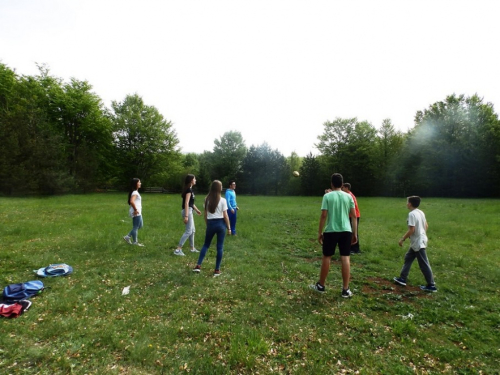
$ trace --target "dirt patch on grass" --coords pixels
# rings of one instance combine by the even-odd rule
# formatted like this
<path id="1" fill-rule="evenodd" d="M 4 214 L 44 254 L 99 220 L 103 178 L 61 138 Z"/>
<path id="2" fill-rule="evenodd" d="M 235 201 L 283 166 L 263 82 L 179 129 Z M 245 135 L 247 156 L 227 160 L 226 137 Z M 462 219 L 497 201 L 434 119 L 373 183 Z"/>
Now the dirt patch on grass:
<path id="1" fill-rule="evenodd" d="M 413 286 L 409 285 L 405 286 L 401 286 L 396 284 L 391 280 L 384 279 L 379 277 L 371 277 L 367 279 L 367 283 L 362 287 L 362 292 L 369 295 L 377 294 L 380 295 L 392 295 L 397 296 L 402 299 L 408 299 L 417 297 L 420 298 L 429 298 L 429 293 L 423 292 L 419 286 Z"/>

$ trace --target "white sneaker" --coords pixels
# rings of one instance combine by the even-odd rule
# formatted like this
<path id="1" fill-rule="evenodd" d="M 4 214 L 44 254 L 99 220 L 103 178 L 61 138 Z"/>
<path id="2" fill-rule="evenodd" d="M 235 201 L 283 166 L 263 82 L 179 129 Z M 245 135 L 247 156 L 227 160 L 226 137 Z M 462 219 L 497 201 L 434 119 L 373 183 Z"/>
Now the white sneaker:
<path id="1" fill-rule="evenodd" d="M 129 236 L 127 235 L 123 237 L 124 241 L 128 243 L 128 244 L 132 244 L 132 242 Z"/>
<path id="2" fill-rule="evenodd" d="M 174 255 L 182 256 L 186 256 L 185 255 L 181 249 L 177 249 L 174 251 Z"/>
<path id="3" fill-rule="evenodd" d="M 191 249 L 191 252 L 194 253 L 200 253 L 198 252 L 200 251 L 195 248 Z"/>
<path id="4" fill-rule="evenodd" d="M 136 242 L 132 243 L 132 244 L 140 247 L 144 247 L 146 245 Z"/>

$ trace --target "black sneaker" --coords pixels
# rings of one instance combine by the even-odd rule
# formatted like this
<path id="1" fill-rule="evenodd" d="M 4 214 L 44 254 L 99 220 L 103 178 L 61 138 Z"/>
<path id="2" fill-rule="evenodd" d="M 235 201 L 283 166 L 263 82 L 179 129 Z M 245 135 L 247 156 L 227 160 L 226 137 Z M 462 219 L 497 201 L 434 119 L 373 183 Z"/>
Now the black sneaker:
<path id="1" fill-rule="evenodd" d="M 395 283 L 396 283 L 402 286 L 406 286 L 406 281 L 403 279 L 399 277 L 394 277 L 393 279 Z"/>
<path id="2" fill-rule="evenodd" d="M 345 290 L 343 289 L 341 294 L 343 298 L 349 298 L 353 296 L 353 294 L 350 290 L 350 289 Z"/>
<path id="3" fill-rule="evenodd" d="M 310 288 L 318 292 L 323 293 L 325 292 L 325 287 L 323 286 L 318 282 L 315 284 L 309 285 Z"/>
<path id="4" fill-rule="evenodd" d="M 202 272 L 201 271 L 201 267 L 200 265 L 196 265 L 194 269 L 191 271 L 198 273 Z"/>

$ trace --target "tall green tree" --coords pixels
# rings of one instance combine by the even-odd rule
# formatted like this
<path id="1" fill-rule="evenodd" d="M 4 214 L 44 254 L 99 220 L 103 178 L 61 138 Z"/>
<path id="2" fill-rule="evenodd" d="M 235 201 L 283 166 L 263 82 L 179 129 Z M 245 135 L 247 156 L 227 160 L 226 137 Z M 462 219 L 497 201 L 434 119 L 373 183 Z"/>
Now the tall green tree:
<path id="1" fill-rule="evenodd" d="M 114 140 L 121 180 L 125 185 L 130 178 L 135 177 L 143 179 L 145 186 L 155 182 L 155 176 L 159 179 L 165 178 L 164 172 L 168 170 L 172 163 L 178 165 L 180 161 L 180 153 L 177 146 L 179 142 L 172 124 L 163 117 L 155 107 L 146 105 L 138 94 L 129 95 L 121 102 L 112 102 L 112 112 L 111 117 L 114 124 Z"/>
<path id="2" fill-rule="evenodd" d="M 212 172 L 212 178 L 221 180 L 224 186 L 228 181 L 228 180 L 237 178 L 241 172 L 243 161 L 247 152 L 247 149 L 241 133 L 236 131 L 230 131 L 223 134 L 219 139 L 215 139 L 214 142 Z"/>
<path id="3" fill-rule="evenodd" d="M 371 124 L 365 121 L 360 122 L 355 118 L 346 119 L 338 118 L 331 122 L 325 122 L 323 134 L 318 136 L 319 142 L 315 145 L 326 159 L 328 164 L 328 168 L 333 172 L 337 172 L 342 174 L 345 181 L 349 181 L 359 195 L 373 195 L 376 191 L 376 185 L 374 181 L 376 170 L 375 158 L 376 148 L 375 140 L 377 131 Z"/>
<path id="4" fill-rule="evenodd" d="M 88 190 L 96 187 L 96 185 L 105 184 L 113 170 L 113 166 L 110 162 L 112 158 L 112 125 L 102 101 L 92 90 L 92 86 L 86 81 L 72 80 L 68 83 L 61 85 L 60 90 L 52 90 L 50 95 L 49 114 L 51 121 L 58 129 L 58 133 L 62 134 L 64 138 L 64 152 L 68 173 L 74 180 L 79 189 Z"/>
<path id="5" fill-rule="evenodd" d="M 415 127 L 411 131 L 403 153 L 404 157 L 403 164 L 412 167 L 411 182 L 416 192 L 425 195 L 461 197 L 488 196 L 500 196 L 500 123 L 491 103 L 483 103 L 482 99 L 476 95 L 469 97 L 462 95 L 450 95 L 443 101 L 434 103 L 426 110 L 417 112 L 415 119 Z"/>
<path id="6" fill-rule="evenodd" d="M 381 127 L 377 130 L 376 145 L 376 173 L 374 181 L 378 183 L 377 194 L 391 196 L 397 194 L 397 186 L 402 183 L 396 179 L 395 174 L 399 160 L 398 160 L 404 144 L 405 137 L 401 131 L 396 130 L 390 119 L 383 119 Z"/>
<path id="7" fill-rule="evenodd" d="M 287 184 L 289 180 L 289 167 L 285 157 L 277 150 L 272 150 L 266 142 L 259 146 L 252 145 L 248 151 L 243 162 L 243 177 L 239 187 L 241 191 L 252 194 L 271 195 L 277 195 L 285 192 L 287 188 Z"/>
<path id="8" fill-rule="evenodd" d="M 310 153 L 303 159 L 302 164 L 300 168 L 300 179 L 301 191 L 302 195 L 311 196 L 320 196 L 324 194 L 324 190 L 330 187 L 330 183 L 324 183 L 325 179 L 321 166 L 321 164 L 317 157 Z"/>
<path id="9" fill-rule="evenodd" d="M 5 65 L 0 64 L 0 138 L 3 146 L 8 152 L 0 153 L 0 189 L 4 194 L 21 193 L 52 193 L 68 191 L 73 188 L 73 180 L 66 175 L 64 156 L 64 144 L 62 135 L 57 131 L 57 127 L 50 121 L 49 110 L 51 93 L 61 89 L 59 80 L 49 76 L 43 71 L 37 77 L 25 76 L 18 76 Z"/>

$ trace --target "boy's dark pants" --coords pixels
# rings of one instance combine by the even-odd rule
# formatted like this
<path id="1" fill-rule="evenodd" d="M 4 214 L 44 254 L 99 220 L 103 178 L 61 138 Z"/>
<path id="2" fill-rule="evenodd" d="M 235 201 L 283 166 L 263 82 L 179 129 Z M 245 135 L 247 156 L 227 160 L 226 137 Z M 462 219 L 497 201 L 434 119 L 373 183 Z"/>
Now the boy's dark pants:
<path id="1" fill-rule="evenodd" d="M 427 249 L 423 248 L 418 251 L 414 251 L 410 248 L 405 256 L 405 260 L 400 276 L 403 280 L 407 280 L 412 264 L 416 257 L 417 261 L 418 259 L 419 266 L 425 278 L 428 285 L 435 285 L 432 271 L 426 254 L 426 250 Z"/>

